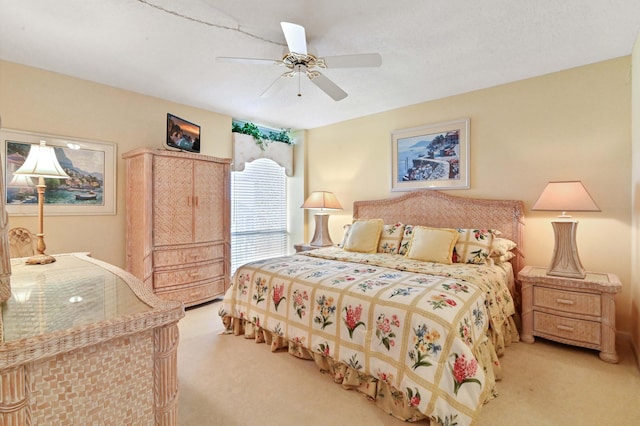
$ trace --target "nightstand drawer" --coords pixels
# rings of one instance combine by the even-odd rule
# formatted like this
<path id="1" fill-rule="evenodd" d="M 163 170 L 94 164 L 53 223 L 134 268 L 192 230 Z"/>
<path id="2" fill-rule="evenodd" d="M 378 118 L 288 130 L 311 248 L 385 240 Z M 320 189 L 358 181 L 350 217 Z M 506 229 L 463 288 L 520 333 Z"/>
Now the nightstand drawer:
<path id="1" fill-rule="evenodd" d="M 533 290 L 533 305 L 537 307 L 544 307 L 553 309 L 564 312 L 588 315 L 599 317 L 601 316 L 601 298 L 599 294 L 595 294 L 564 291 L 555 289 L 536 286 Z"/>
<path id="2" fill-rule="evenodd" d="M 601 345 L 601 324 L 597 322 L 567 318 L 540 312 L 533 312 L 533 327 L 536 334 L 541 333 L 575 341 L 597 345 Z"/>

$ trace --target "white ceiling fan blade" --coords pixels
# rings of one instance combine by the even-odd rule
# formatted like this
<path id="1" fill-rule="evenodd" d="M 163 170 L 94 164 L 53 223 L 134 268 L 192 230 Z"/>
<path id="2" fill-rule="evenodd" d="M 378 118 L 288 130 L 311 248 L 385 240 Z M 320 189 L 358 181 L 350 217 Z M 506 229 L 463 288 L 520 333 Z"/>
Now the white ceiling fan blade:
<path id="1" fill-rule="evenodd" d="M 250 64 L 277 65 L 282 62 L 279 60 L 267 59 L 251 58 L 229 57 L 216 57 L 217 61 L 222 62 L 233 63 Z"/>
<path id="2" fill-rule="evenodd" d="M 278 83 L 286 77 L 286 73 L 277 77 L 260 95 L 260 97 L 268 97 L 272 95 L 278 91 L 282 86 Z"/>
<path id="3" fill-rule="evenodd" d="M 381 55 L 377 53 L 371 53 L 369 54 L 358 54 L 335 56 L 323 57 L 323 59 L 327 68 L 375 67 L 379 67 L 382 63 Z"/>
<path id="4" fill-rule="evenodd" d="M 307 49 L 306 36 L 304 27 L 296 24 L 285 22 L 281 22 L 281 25 L 289 50 L 292 53 L 296 53 L 306 55 L 307 53 Z"/>
<path id="5" fill-rule="evenodd" d="M 312 83 L 313 83 L 322 90 L 333 99 L 338 102 L 348 96 L 347 93 L 338 86 L 332 81 L 322 74 L 317 72 L 318 75 L 310 79 Z"/>

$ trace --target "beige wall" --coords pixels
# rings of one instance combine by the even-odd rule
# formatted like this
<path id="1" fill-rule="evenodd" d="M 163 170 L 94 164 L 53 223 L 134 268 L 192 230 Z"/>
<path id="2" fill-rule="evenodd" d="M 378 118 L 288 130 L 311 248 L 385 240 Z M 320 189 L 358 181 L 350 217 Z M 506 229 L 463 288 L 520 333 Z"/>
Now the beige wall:
<path id="1" fill-rule="evenodd" d="M 618 329 L 630 331 L 631 267 L 630 249 L 631 213 L 631 154 L 630 113 L 631 109 L 630 56 L 617 59 L 395 110 L 307 131 L 308 190 L 329 190 L 335 193 L 345 210 L 331 215 L 330 230 L 334 241 L 341 239 L 343 225 L 351 221 L 352 205 L 355 200 L 383 198 L 399 194 L 390 192 L 391 131 L 467 117 L 471 118 L 470 147 L 470 189 L 449 191 L 455 195 L 485 198 L 519 199 L 524 201 L 526 210 L 525 251 L 527 264 L 546 266 L 550 260 L 553 248 L 552 212 L 531 212 L 530 208 L 549 180 L 582 180 L 601 209 L 602 213 L 573 213 L 580 223 L 577 238 L 582 263 L 588 270 L 614 272 L 623 281 L 623 291 L 616 297 Z"/>
<path id="2" fill-rule="evenodd" d="M 167 112 L 201 125 L 201 154 L 227 158 L 232 157 L 231 117 L 62 75 L 12 63 L 0 61 L 0 113 L 2 128 L 117 143 L 117 214 L 108 216 L 50 216 L 45 213 L 45 232 L 48 253 L 61 253 L 87 250 L 95 257 L 121 267 L 125 267 L 125 166 L 120 154 L 138 147 L 163 147 Z M 289 222 L 290 246 L 303 240 L 303 213 L 299 208 L 304 198 L 304 131 L 293 132 L 295 163 L 294 176 L 288 180 L 291 211 Z M 24 226 L 36 232 L 38 226 L 36 217 L 10 216 L 9 226 Z"/>
<path id="3" fill-rule="evenodd" d="M 631 335 L 636 354 L 640 354 L 640 35 L 638 35 L 632 55 L 632 116 L 631 120 L 632 132 L 632 147 L 633 151 L 632 162 L 632 182 L 633 212 L 632 255 L 631 260 L 632 268 L 631 289 L 630 326 Z M 640 366 L 640 356 L 637 360 Z"/>
<path id="4" fill-rule="evenodd" d="M 625 289 L 617 298 L 619 330 L 631 332 L 631 296 L 635 295 L 635 337 L 638 342 L 637 308 L 639 290 L 631 285 L 631 91 L 630 56 L 618 59 L 374 115 L 300 133 L 299 139 L 307 140 L 296 147 L 296 180 L 289 185 L 300 203 L 303 197 L 298 191 L 333 190 L 346 210 L 332 214 L 330 225 L 334 242 L 341 238 L 343 225 L 351 220 L 351 207 L 354 200 L 381 198 L 399 194 L 390 192 L 390 131 L 465 117 L 471 118 L 471 190 L 449 191 L 458 195 L 491 198 L 523 199 L 526 207 L 526 251 L 528 264 L 547 265 L 553 248 L 552 214 L 528 210 L 548 180 L 582 179 L 601 209 L 601 213 L 574 213 L 579 220 L 578 241 L 582 261 L 587 269 L 614 272 L 620 276 Z M 230 117 L 49 72 L 0 61 L 0 114 L 5 128 L 114 142 L 118 145 L 117 216 L 46 216 L 45 227 L 49 252 L 91 251 L 95 257 L 124 267 L 125 228 L 123 152 L 142 146 L 163 147 L 165 115 L 169 112 L 202 125 L 202 153 L 222 157 L 231 157 Z M 10 225 L 37 228 L 36 217 L 11 217 Z M 293 206 L 292 232 L 299 233 L 301 211 Z"/>
<path id="5" fill-rule="evenodd" d="M 132 149 L 144 146 L 162 148 L 165 137 L 166 113 L 171 113 L 201 125 L 201 137 L 202 153 L 220 157 L 231 157 L 231 117 L 162 100 L 12 63 L 0 61 L 0 112 L 3 128 L 117 143 L 117 214 L 108 216 L 47 216 L 45 207 L 45 233 L 48 253 L 60 253 L 78 251 L 89 251 L 95 257 L 121 267 L 125 267 L 125 166 L 120 154 Z M 9 226 L 24 226 L 34 231 L 38 229 L 36 217 L 10 216 Z"/>

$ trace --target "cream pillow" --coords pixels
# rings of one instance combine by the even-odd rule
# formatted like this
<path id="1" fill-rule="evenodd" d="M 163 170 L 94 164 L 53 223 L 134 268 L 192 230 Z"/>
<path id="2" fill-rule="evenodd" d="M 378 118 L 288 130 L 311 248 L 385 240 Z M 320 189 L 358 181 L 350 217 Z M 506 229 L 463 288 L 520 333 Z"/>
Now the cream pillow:
<path id="1" fill-rule="evenodd" d="M 508 239 L 504 238 L 500 238 L 496 237 L 493 241 L 491 256 L 500 256 L 506 254 L 512 250 L 517 247 L 516 243 Z"/>
<path id="2" fill-rule="evenodd" d="M 381 232 L 384 224 L 382 219 L 373 219 L 369 220 L 358 220 L 354 221 L 350 228 L 344 247 L 344 251 L 367 253 L 376 253 L 377 251 Z"/>
<path id="3" fill-rule="evenodd" d="M 452 254 L 459 235 L 457 230 L 444 228 L 434 228 L 418 226 L 413 228 L 413 233 L 408 250 L 405 256 L 411 259 L 448 264 L 452 264 Z"/>

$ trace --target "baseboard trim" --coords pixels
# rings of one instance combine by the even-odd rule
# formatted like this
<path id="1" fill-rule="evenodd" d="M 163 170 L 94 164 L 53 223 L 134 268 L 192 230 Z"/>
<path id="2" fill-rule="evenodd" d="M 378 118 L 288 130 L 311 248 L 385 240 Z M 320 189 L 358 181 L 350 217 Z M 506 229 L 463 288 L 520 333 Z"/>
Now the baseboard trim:
<path id="1" fill-rule="evenodd" d="M 637 342 L 633 341 L 631 334 L 628 332 L 624 332 L 616 331 L 616 338 L 620 343 L 624 342 L 630 346 L 632 353 L 634 357 L 635 363 L 640 372 L 640 347 Z"/>

